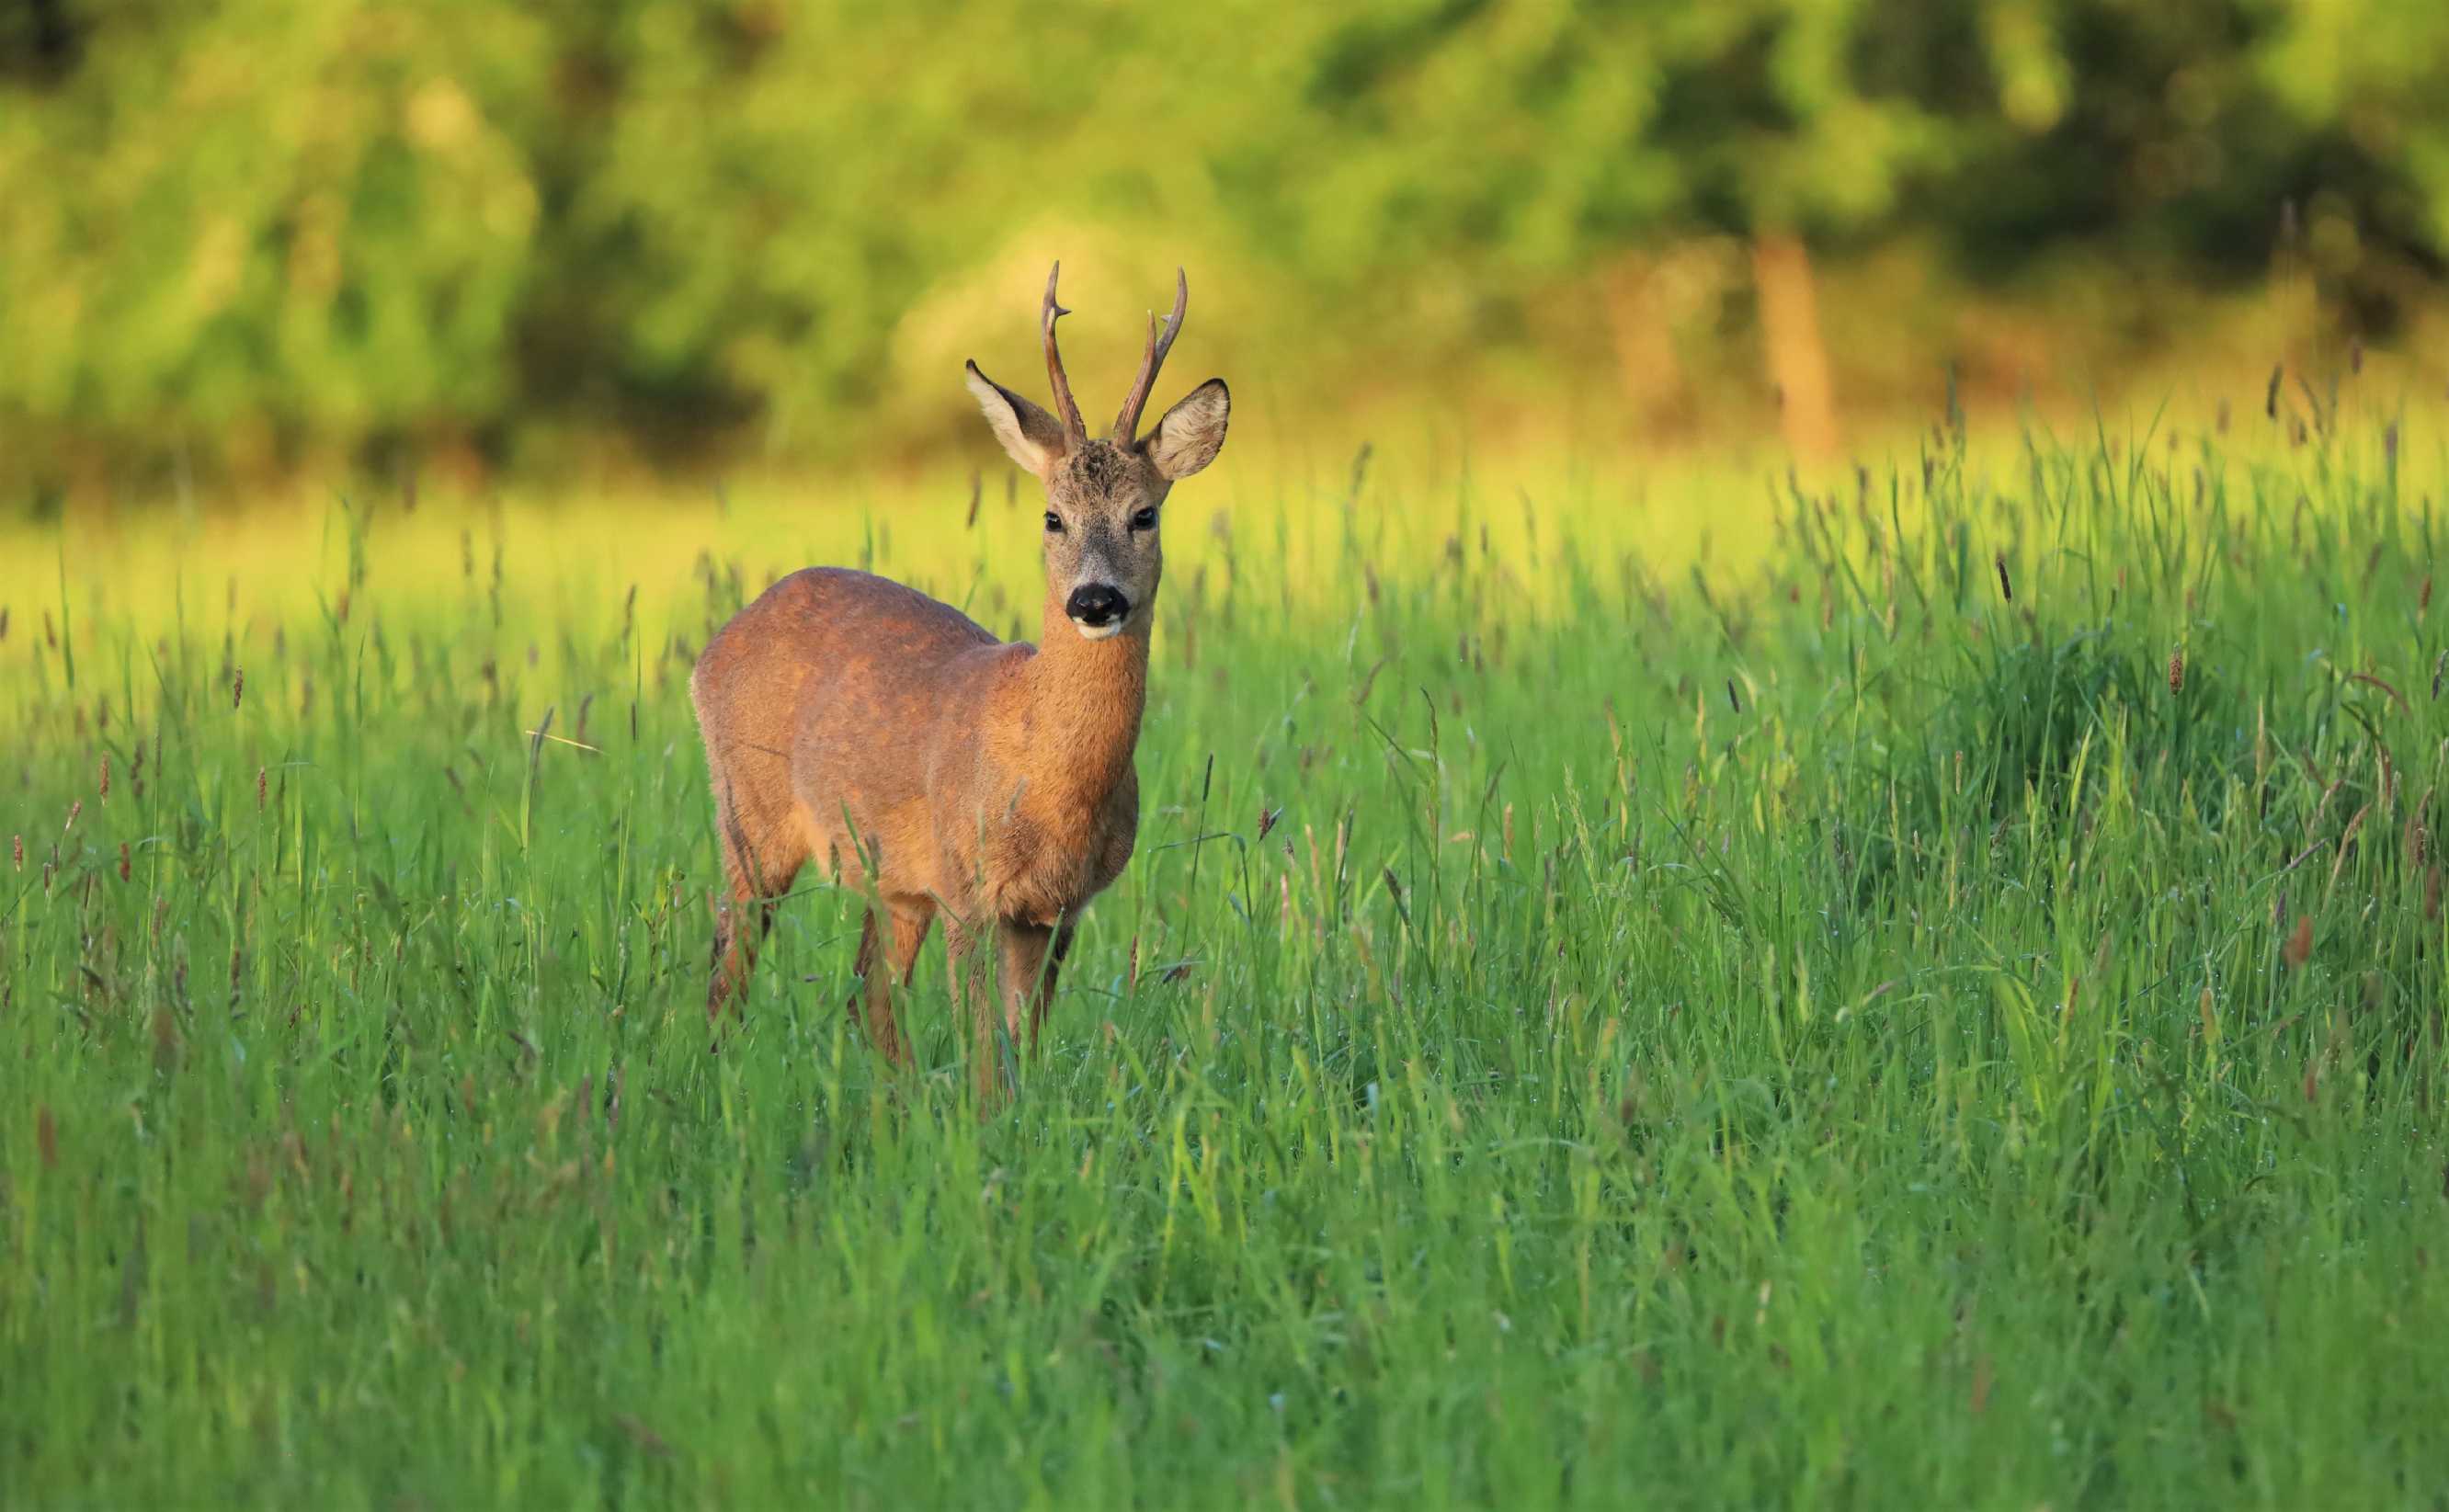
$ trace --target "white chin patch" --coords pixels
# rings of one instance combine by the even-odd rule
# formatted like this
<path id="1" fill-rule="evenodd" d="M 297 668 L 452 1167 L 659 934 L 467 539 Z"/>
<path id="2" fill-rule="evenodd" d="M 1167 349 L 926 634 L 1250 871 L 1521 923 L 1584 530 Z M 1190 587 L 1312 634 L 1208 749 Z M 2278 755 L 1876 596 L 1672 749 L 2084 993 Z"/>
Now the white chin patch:
<path id="1" fill-rule="evenodd" d="M 1090 625 L 1076 620 L 1072 621 L 1077 631 L 1084 639 L 1090 641 L 1101 641 L 1119 634 L 1126 626 L 1128 616 L 1100 625 Z"/>

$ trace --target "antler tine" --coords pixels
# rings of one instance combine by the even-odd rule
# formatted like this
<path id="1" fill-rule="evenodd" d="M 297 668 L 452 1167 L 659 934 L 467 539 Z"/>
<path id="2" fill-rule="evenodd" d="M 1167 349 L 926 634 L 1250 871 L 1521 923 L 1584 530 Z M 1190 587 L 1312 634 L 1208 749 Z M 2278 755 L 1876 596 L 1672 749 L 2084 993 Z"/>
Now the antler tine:
<path id="1" fill-rule="evenodd" d="M 1143 363 L 1115 423 L 1112 435 L 1126 445 L 1135 442 L 1138 424 L 1159 372 L 1181 328 L 1187 307 L 1186 275 L 1178 267 L 1176 298 L 1170 315 L 1161 331 L 1151 311 L 1147 344 Z"/>
<path id="2" fill-rule="evenodd" d="M 1059 352 L 1055 330 L 1057 317 L 1072 313 L 1057 304 L 1056 294 L 1060 264 L 1058 259 L 1051 270 L 1045 292 L 1041 321 L 1044 346 L 1053 395 L 1070 447 L 1075 452 L 1087 439 L 1085 424 L 1071 392 Z"/>

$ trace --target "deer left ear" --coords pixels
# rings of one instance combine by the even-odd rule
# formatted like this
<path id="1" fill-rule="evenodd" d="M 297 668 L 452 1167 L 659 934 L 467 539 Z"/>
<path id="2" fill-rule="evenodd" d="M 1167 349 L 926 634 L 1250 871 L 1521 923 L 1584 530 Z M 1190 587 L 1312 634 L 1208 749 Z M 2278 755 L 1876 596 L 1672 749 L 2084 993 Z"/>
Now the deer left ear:
<path id="1" fill-rule="evenodd" d="M 1222 378 L 1210 378 L 1167 411 L 1151 433 L 1139 444 L 1161 476 L 1175 482 L 1201 471 L 1214 460 L 1225 439 L 1230 405 L 1228 389 Z"/>
<path id="2" fill-rule="evenodd" d="M 966 364 L 965 381 L 1001 445 L 1015 463 L 1042 480 L 1067 453 L 1068 442 L 1064 430 L 1055 417 L 1032 402 L 987 378 L 973 361 Z"/>

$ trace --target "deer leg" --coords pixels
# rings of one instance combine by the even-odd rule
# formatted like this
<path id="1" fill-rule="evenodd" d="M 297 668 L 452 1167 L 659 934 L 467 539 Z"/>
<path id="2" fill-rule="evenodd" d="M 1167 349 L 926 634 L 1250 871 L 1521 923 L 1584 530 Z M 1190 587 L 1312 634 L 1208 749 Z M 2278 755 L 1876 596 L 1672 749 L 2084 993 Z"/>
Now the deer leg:
<path id="1" fill-rule="evenodd" d="M 731 1000 L 743 990 L 758 950 L 773 921 L 773 900 L 787 892 L 806 858 L 776 848 L 762 853 L 740 823 L 740 815 L 726 808 L 722 817 L 722 850 L 730 900 L 718 905 L 707 1001 L 709 1023 L 719 1022 Z"/>
<path id="2" fill-rule="evenodd" d="M 999 1032 L 1003 1026 L 995 1010 L 996 986 L 993 979 L 994 961 L 981 948 L 983 928 L 955 920 L 948 915 L 945 922 L 948 953 L 956 994 L 971 1022 L 973 1076 L 981 1118 L 1001 1106 L 1007 1097 Z"/>
<path id="3" fill-rule="evenodd" d="M 935 917 L 933 905 L 923 903 L 916 906 L 900 906 L 894 909 L 895 937 L 887 957 L 897 986 L 907 988 L 915 973 L 916 962 Z"/>
<path id="4" fill-rule="evenodd" d="M 1075 927 L 1067 921 L 1056 928 L 1051 944 L 1051 953 L 1033 1003 L 1031 1020 L 1031 1043 L 1033 1056 L 1039 1033 L 1050 1007 L 1060 971 L 1066 961 L 1076 932 Z"/>
<path id="5" fill-rule="evenodd" d="M 1063 960 L 1070 947 L 1074 930 L 1068 923 L 1055 928 L 1006 922 L 1000 928 L 1002 978 L 1007 1030 L 1016 1049 L 1024 1043 L 1024 1020 L 1027 1050 L 1033 1061 L 1040 1032 Z"/>
<path id="6" fill-rule="evenodd" d="M 866 1029 L 880 1053 L 893 1064 L 906 1069 L 912 1062 L 898 1027 L 892 1001 L 895 986 L 907 986 L 915 970 L 916 957 L 933 922 L 933 909 L 904 906 L 890 906 L 891 940 L 883 942 L 877 907 L 871 906 L 866 912 L 855 970 L 860 982 L 851 1004 L 856 1013 L 863 1004 Z"/>
<path id="7" fill-rule="evenodd" d="M 709 1023 L 719 1023 L 735 999 L 744 990 L 764 937 L 771 929 L 775 907 L 772 899 L 752 893 L 742 897 L 736 893 L 731 901 L 718 905 L 707 1007 Z"/>
<path id="8" fill-rule="evenodd" d="M 854 983 L 847 1006 L 854 1023 L 861 1023 L 872 1040 L 891 1061 L 898 1043 L 888 1049 L 876 1011 L 874 983 L 877 977 L 876 965 L 878 952 L 878 923 L 874 906 L 864 906 L 861 911 L 862 928 L 853 965 Z"/>

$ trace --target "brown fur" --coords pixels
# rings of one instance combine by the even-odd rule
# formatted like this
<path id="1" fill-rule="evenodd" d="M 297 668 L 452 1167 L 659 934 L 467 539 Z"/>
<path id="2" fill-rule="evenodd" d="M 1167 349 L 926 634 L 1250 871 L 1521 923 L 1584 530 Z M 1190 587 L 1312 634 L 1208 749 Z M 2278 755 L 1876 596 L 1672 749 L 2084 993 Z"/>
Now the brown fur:
<path id="1" fill-rule="evenodd" d="M 809 568 L 780 581 L 720 630 L 697 661 L 690 685 L 711 773 L 729 901 L 719 916 L 707 1007 L 715 1019 L 744 984 L 774 903 L 813 861 L 823 879 L 867 891 L 872 900 L 857 959 L 861 1016 L 879 1050 L 897 1064 L 909 1061 L 891 1001 L 938 916 L 973 1017 L 974 1071 L 984 1100 L 1000 1093 L 994 1014 L 977 947 L 993 939 L 1004 1032 L 1032 1048 L 1077 912 L 1121 874 L 1133 851 L 1139 806 L 1133 756 L 1144 712 L 1152 608 L 1162 565 L 1156 531 L 1131 523 L 1221 448 L 1229 400 L 1214 379 L 1174 408 L 1145 440 L 1068 442 L 1043 411 L 973 371 L 973 388 L 1008 451 L 1047 482 L 1049 508 L 1066 526 L 1044 537 L 1048 583 L 1039 644 L 1000 642 L 955 609 L 886 579 L 840 568 Z M 1065 612 L 1068 594 L 1083 581 L 1116 586 L 1132 605 L 1120 633 L 1090 640 Z"/>

